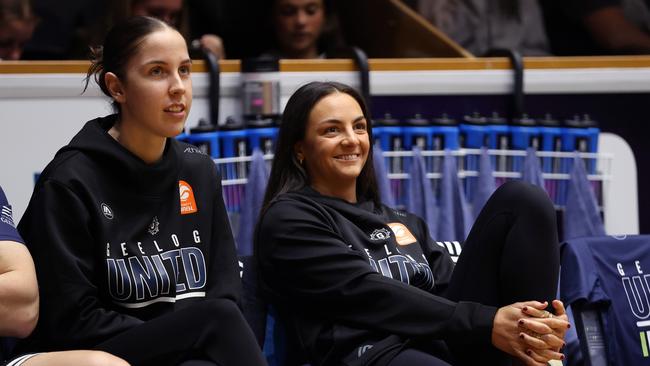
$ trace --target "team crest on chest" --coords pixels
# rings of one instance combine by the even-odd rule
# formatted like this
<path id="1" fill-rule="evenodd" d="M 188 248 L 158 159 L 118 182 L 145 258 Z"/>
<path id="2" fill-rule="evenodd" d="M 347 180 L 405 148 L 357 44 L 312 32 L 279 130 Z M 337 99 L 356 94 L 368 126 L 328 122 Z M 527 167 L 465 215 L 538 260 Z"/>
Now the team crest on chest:
<path id="1" fill-rule="evenodd" d="M 156 215 L 153 219 L 147 230 L 149 234 L 154 235 L 158 233 L 159 231 L 159 222 Z"/>
<path id="2" fill-rule="evenodd" d="M 390 238 L 390 231 L 385 228 L 381 228 L 379 229 L 375 229 L 370 235 L 370 239 L 373 240 L 384 240 Z"/>

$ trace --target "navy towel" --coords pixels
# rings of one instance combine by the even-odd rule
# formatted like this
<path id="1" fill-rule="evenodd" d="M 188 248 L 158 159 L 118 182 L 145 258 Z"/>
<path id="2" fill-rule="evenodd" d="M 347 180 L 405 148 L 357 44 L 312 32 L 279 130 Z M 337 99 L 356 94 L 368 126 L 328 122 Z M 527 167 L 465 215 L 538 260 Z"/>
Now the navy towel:
<path id="1" fill-rule="evenodd" d="M 410 165 L 410 176 L 408 188 L 408 195 L 407 210 L 423 219 L 427 225 L 432 238 L 437 238 L 436 229 L 437 213 L 435 197 L 430 180 L 426 176 L 425 163 L 419 148 L 414 147 L 412 163 Z"/>
<path id="2" fill-rule="evenodd" d="M 606 235 L 603 222 L 601 218 L 596 198 L 591 185 L 588 180 L 583 160 L 576 155 L 573 160 L 573 166 L 570 175 L 567 193 L 567 199 L 564 216 L 564 240 L 580 237 L 587 236 L 599 236 Z"/>
<path id="3" fill-rule="evenodd" d="M 443 161 L 443 168 L 440 189 L 438 226 L 436 240 L 447 241 L 458 241 L 463 242 L 468 234 L 472 223 L 471 216 L 458 176 L 456 159 L 452 154 L 450 150 L 445 150 L 445 155 Z"/>
<path id="4" fill-rule="evenodd" d="M 478 180 L 475 191 L 472 196 L 472 209 L 473 217 L 475 220 L 485 204 L 495 190 L 496 186 L 494 175 L 494 172 L 489 154 L 487 148 L 482 147 L 479 165 Z"/>
<path id="5" fill-rule="evenodd" d="M 542 176 L 542 172 L 541 167 L 540 160 L 537 156 L 536 149 L 532 147 L 527 147 L 527 152 L 524 163 L 522 174 L 522 181 L 541 187 L 543 189 L 545 189 L 544 180 Z"/>
<path id="6" fill-rule="evenodd" d="M 390 207 L 395 207 L 395 202 L 392 193 L 390 189 L 390 182 L 388 178 L 385 163 L 385 159 L 383 156 L 383 151 L 379 145 L 375 145 L 373 148 L 373 153 L 374 157 L 373 162 L 380 198 L 382 202 L 386 205 Z"/>
<path id="7" fill-rule="evenodd" d="M 249 256 L 253 254 L 253 235 L 255 227 L 263 201 L 269 175 L 268 169 L 263 157 L 262 153 L 258 148 L 253 151 L 248 177 L 248 181 L 245 188 L 245 192 L 244 203 L 241 209 L 237 239 L 238 255 L 243 256 Z"/>

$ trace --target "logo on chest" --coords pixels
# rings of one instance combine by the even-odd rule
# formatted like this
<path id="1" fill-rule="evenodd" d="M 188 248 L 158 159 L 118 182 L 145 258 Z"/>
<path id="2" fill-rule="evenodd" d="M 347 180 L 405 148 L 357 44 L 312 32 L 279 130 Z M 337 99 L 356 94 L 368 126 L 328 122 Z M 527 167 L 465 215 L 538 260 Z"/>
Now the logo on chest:
<path id="1" fill-rule="evenodd" d="M 389 238 L 390 238 L 390 231 L 384 228 L 379 228 L 381 229 L 375 229 L 370 235 L 370 239 L 374 241 L 385 240 Z"/>
<path id="2" fill-rule="evenodd" d="M 156 215 L 153 219 L 147 230 L 150 235 L 154 235 L 158 233 L 159 231 L 159 222 Z"/>
<path id="3" fill-rule="evenodd" d="M 407 227 L 403 224 L 398 222 L 391 223 L 387 223 L 387 224 L 395 235 L 396 242 L 400 245 L 408 245 L 417 242 L 417 240 Z"/>
<path id="4" fill-rule="evenodd" d="M 107 219 L 112 220 L 114 217 L 113 211 L 112 210 L 107 204 L 103 203 L 101 203 L 101 210 L 103 214 Z"/>
<path id="5" fill-rule="evenodd" d="M 180 207 L 180 213 L 183 215 L 195 213 L 198 211 L 193 191 L 191 186 L 186 182 L 182 180 L 179 180 L 179 185 Z"/>

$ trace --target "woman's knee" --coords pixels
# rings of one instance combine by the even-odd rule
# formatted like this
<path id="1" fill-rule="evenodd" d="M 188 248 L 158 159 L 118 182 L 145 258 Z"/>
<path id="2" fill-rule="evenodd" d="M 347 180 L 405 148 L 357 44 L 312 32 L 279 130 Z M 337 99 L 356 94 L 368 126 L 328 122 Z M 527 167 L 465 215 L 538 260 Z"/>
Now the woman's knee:
<path id="1" fill-rule="evenodd" d="M 546 191 L 540 187 L 521 181 L 511 181 L 502 185 L 493 193 L 494 202 L 502 208 L 507 207 L 519 214 L 530 216 L 532 220 L 540 221 L 540 224 L 545 221 L 552 225 L 556 225 L 555 208 Z"/>
<path id="2" fill-rule="evenodd" d="M 221 329 L 227 324 L 231 326 L 235 326 L 240 323 L 245 323 L 245 321 L 241 310 L 234 301 L 226 299 L 210 299 L 201 302 L 198 306 L 206 324 L 214 323 L 216 325 Z"/>
<path id="3" fill-rule="evenodd" d="M 90 361 L 84 365 L 97 366 L 129 366 L 129 363 L 122 359 L 109 353 L 101 351 L 90 351 L 88 357 Z"/>
<path id="4" fill-rule="evenodd" d="M 98 366 L 129 366 L 129 363 L 122 359 L 106 352 L 100 351 L 78 350 L 66 351 L 43 353 L 35 356 L 26 361 L 23 365 L 28 366 L 60 366 L 75 365 Z"/>

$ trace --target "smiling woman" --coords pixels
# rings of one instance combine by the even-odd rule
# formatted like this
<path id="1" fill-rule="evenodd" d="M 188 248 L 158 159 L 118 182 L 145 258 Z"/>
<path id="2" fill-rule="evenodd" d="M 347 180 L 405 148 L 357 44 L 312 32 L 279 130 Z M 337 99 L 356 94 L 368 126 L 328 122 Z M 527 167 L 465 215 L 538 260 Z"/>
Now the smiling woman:
<path id="1" fill-rule="evenodd" d="M 530 365 L 544 366 L 548 360 L 564 358 L 560 351 L 568 324 L 562 302 L 552 301 L 553 316 L 545 309 L 556 294 L 559 259 L 554 207 L 541 189 L 518 182 L 508 183 L 499 188 L 485 206 L 463 246 L 463 250 L 455 267 L 448 252 L 431 238 L 423 220 L 409 213 L 392 209 L 380 203 L 372 161 L 370 118 L 362 98 L 353 88 L 336 82 L 312 82 L 301 87 L 291 96 L 284 111 L 274 160 L 256 234 L 256 254 L 259 261 L 261 286 L 276 307 L 291 336 L 296 338 L 307 361 L 317 365 L 382 366 L 508 364 L 514 359 Z"/>
<path id="2" fill-rule="evenodd" d="M 18 227 L 34 258 L 39 284 L 41 315 L 34 334 L 18 344 L 19 353 L 77 348 L 101 350 L 120 357 L 134 365 L 265 365 L 264 360 L 254 337 L 238 307 L 240 283 L 234 244 L 221 192 L 221 179 L 212 160 L 189 145 L 176 141 L 173 137 L 181 132 L 192 104 L 190 60 L 185 42 L 178 32 L 162 21 L 147 17 L 135 17 L 117 25 L 108 33 L 103 48 L 97 49 L 87 80 L 94 77 L 103 92 L 112 99 L 116 114 L 89 121 L 67 146 L 63 147 L 41 174 L 28 207 Z"/>
<path id="3" fill-rule="evenodd" d="M 304 139 L 296 144 L 295 148 L 299 161 L 303 161 L 307 172 L 310 178 L 312 187 L 329 195 L 345 197 L 349 202 L 356 202 L 356 191 L 355 182 L 366 162 L 370 145 L 368 131 L 368 123 L 358 103 L 350 95 L 343 93 L 334 93 L 324 98 L 315 105 L 310 114 L 309 120 Z"/>

